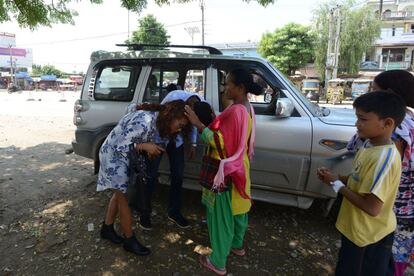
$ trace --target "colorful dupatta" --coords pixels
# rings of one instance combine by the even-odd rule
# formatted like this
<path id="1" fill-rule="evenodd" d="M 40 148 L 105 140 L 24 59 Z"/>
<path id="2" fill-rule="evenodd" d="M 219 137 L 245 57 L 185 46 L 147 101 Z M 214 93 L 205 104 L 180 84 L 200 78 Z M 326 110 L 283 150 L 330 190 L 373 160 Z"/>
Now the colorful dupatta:
<path id="1" fill-rule="evenodd" d="M 213 131 L 220 131 L 223 137 L 225 150 L 227 158 L 222 160 L 221 160 L 218 171 L 214 179 L 213 187 L 217 188 L 225 186 L 224 179 L 226 176 L 230 176 L 234 185 L 241 196 L 246 199 L 250 198 L 246 193 L 245 189 L 246 183 L 246 176 L 243 158 L 243 154 L 245 149 L 245 145 L 249 142 L 248 147 L 248 152 L 249 160 L 252 160 L 253 156 L 255 140 L 255 127 L 256 125 L 254 109 L 250 106 L 251 110 L 252 124 L 252 130 L 249 138 L 248 135 L 248 124 L 249 114 L 244 105 L 238 104 L 233 104 L 221 113 L 208 127 Z"/>

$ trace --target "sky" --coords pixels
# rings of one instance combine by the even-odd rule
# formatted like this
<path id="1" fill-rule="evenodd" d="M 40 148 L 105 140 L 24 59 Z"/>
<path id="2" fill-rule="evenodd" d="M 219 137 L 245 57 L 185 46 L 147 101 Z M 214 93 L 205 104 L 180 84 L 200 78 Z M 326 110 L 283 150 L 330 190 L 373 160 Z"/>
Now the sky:
<path id="1" fill-rule="evenodd" d="M 183 4 L 173 4 L 160 7 L 156 5 L 150 0 L 146 9 L 139 14 L 129 12 L 120 6 L 120 0 L 105 0 L 99 5 L 94 5 L 86 0 L 73 2 L 70 7 L 80 14 L 74 18 L 75 25 L 56 24 L 51 27 L 41 27 L 33 31 L 19 28 L 17 24 L 13 22 L 4 23 L 0 25 L 0 32 L 16 33 L 16 47 L 31 48 L 33 52 L 33 64 L 43 65 L 50 64 L 68 73 L 77 72 L 86 72 L 92 51 L 101 50 L 119 50 L 115 43 L 123 43 L 128 37 L 128 29 L 130 34 L 138 28 L 138 19 L 150 14 L 154 15 L 166 28 L 172 44 L 191 44 L 192 40 L 190 35 L 186 32 L 185 27 L 197 26 L 201 32 L 201 12 L 199 1 Z M 263 33 L 270 32 L 291 22 L 307 25 L 311 24 L 312 12 L 321 1 L 317 0 L 276 0 L 274 4 L 264 7 L 259 5 L 254 1 L 247 3 L 240 0 L 205 0 L 205 44 L 241 42 L 252 41 L 259 42 Z M 201 44 L 201 33 L 194 35 L 194 44 Z"/>

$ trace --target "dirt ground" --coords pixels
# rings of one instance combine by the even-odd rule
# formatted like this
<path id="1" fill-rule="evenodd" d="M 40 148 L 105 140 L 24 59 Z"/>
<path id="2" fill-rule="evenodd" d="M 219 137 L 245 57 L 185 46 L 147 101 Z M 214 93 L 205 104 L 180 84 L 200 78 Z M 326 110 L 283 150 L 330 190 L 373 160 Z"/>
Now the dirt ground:
<path id="1" fill-rule="evenodd" d="M 138 257 L 126 252 L 120 247 L 100 239 L 99 231 L 110 194 L 96 192 L 96 182 L 91 161 L 73 154 L 65 155 L 74 134 L 74 127 L 72 123 L 73 103 L 79 94 L 70 91 L 64 95 L 53 92 L 14 93 L 10 94 L 0 90 L 0 275 L 212 275 L 198 264 L 199 254 L 207 252 L 209 243 L 203 208 L 200 202 L 200 192 L 184 191 L 183 213 L 190 219 L 192 227 L 183 231 L 167 221 L 165 212 L 168 198 L 168 186 L 158 187 L 154 204 L 155 213 L 154 230 L 144 232 L 134 225 L 138 239 L 151 248 L 152 254 L 147 257 Z M 245 240 L 247 253 L 245 257 L 229 256 L 227 267 L 229 275 L 329 275 L 333 274 L 339 244 L 339 236 L 332 222 L 322 217 L 321 210 L 317 207 L 306 210 L 255 202 L 249 216 L 249 227 Z"/>

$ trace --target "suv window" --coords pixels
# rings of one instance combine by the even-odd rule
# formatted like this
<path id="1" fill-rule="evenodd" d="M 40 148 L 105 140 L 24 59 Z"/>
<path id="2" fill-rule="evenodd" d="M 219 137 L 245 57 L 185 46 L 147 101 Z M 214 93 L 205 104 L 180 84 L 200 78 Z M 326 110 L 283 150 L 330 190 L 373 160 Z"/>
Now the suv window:
<path id="1" fill-rule="evenodd" d="M 183 67 L 177 64 L 177 68 L 178 69 L 171 69 L 171 64 L 169 69 L 158 68 L 154 67 L 148 79 L 143 99 L 143 102 L 161 103 L 165 96 L 171 91 L 171 86 L 173 83 L 175 88 L 182 91 L 182 89 L 199 94 L 202 97 L 204 97 L 205 70 L 196 70 L 185 68 L 178 68 L 179 67 Z"/>
<path id="2" fill-rule="evenodd" d="M 188 70 L 187 73 L 185 83 L 185 90 L 197 93 L 201 97 L 205 98 L 204 88 L 205 86 L 205 70 Z"/>
<path id="3" fill-rule="evenodd" d="M 138 78 L 140 68 L 133 66 L 105 66 L 98 71 L 94 92 L 94 99 L 97 100 L 124 101 L 131 101 L 133 97 L 137 80 Z"/>

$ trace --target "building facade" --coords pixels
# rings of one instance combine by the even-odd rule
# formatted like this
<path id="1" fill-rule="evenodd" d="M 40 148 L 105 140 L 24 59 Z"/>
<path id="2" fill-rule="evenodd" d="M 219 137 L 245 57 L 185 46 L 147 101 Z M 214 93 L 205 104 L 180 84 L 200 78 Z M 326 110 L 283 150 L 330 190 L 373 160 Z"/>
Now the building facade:
<path id="1" fill-rule="evenodd" d="M 259 42 L 241 42 L 239 43 L 228 43 L 210 44 L 208 45 L 220 50 L 223 54 L 224 55 L 234 56 L 245 57 L 262 57 L 257 53 L 258 43 Z"/>
<path id="2" fill-rule="evenodd" d="M 367 54 L 364 61 L 361 65 L 361 69 L 378 69 L 382 70 L 401 69 L 413 70 L 414 48 L 414 0 L 383 0 L 381 19 L 381 35 L 372 48 Z M 380 0 L 369 0 L 367 3 L 378 16 L 380 12 Z"/>

